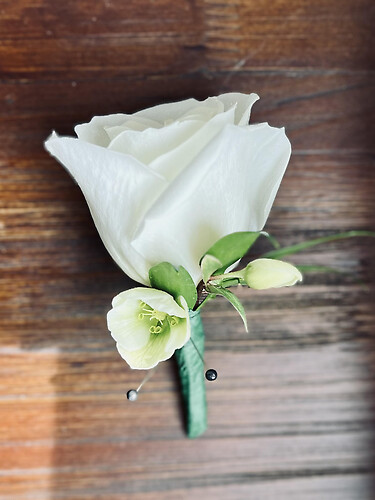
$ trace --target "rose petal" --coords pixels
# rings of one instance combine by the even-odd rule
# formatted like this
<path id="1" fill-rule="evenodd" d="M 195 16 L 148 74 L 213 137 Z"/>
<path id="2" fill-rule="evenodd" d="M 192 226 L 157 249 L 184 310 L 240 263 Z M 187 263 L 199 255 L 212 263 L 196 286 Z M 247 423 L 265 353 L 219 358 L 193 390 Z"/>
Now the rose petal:
<path id="1" fill-rule="evenodd" d="M 224 105 L 225 111 L 232 107 L 236 105 L 235 124 L 241 126 L 247 125 L 249 122 L 251 109 L 253 105 L 259 98 L 258 94 L 253 93 L 249 95 L 240 93 L 226 93 L 217 97 Z"/>
<path id="2" fill-rule="evenodd" d="M 235 109 L 234 107 L 224 112 L 216 115 L 208 122 L 204 123 L 202 127 L 177 147 L 168 151 L 163 155 L 158 156 L 154 161 L 150 163 L 150 167 L 159 172 L 164 177 L 170 181 L 172 180 L 189 165 L 192 161 L 216 135 L 220 133 L 226 125 L 234 123 Z"/>
<path id="3" fill-rule="evenodd" d="M 107 147 L 110 142 L 110 138 L 106 132 L 105 127 L 121 126 L 131 116 L 124 114 L 111 114 L 113 115 L 100 116 L 96 116 L 88 123 L 76 125 L 74 129 L 79 139 L 103 147 Z"/>
<path id="4" fill-rule="evenodd" d="M 114 138 L 108 146 L 108 149 L 131 155 L 146 165 L 150 164 L 153 160 L 167 153 L 171 150 L 177 147 L 200 129 L 205 123 L 197 120 L 190 121 L 174 122 L 168 126 L 159 129 L 149 128 L 141 132 L 130 130 L 124 130 Z"/>
<path id="5" fill-rule="evenodd" d="M 156 264 L 162 261 L 184 266 L 192 276 L 196 284 L 201 278 L 199 260 L 207 249 L 220 238 L 235 231 L 258 231 L 262 229 L 267 218 L 290 156 L 291 147 L 283 129 L 276 129 L 264 123 L 241 128 L 229 125 L 208 144 L 195 159 L 172 183 L 147 213 L 142 224 L 136 234 L 132 246 L 149 262 Z"/>
<path id="6" fill-rule="evenodd" d="M 114 115 L 100 116 L 93 117 L 91 121 L 88 123 L 76 125 L 75 129 L 74 129 L 79 139 L 104 147 L 108 147 L 111 141 L 120 133 L 125 130 L 137 130 L 141 131 L 150 128 L 158 128 L 162 127 L 162 124 L 153 120 L 132 115 L 120 114 L 112 114 Z"/>
<path id="7" fill-rule="evenodd" d="M 148 209 L 167 185 L 164 179 L 132 157 L 108 150 L 74 138 L 62 137 L 53 134 L 45 143 L 46 149 L 64 165 L 75 179 L 83 191 L 97 229 L 108 251 L 119 266 L 132 278 L 140 283 L 149 284 L 148 271 L 151 266 L 130 244 L 132 235 Z"/>
<path id="8" fill-rule="evenodd" d="M 143 130 L 148 127 L 159 128 L 166 122 L 170 123 L 174 121 L 184 119 L 184 115 L 189 116 L 193 110 L 195 114 L 194 119 L 197 119 L 197 110 L 202 109 L 201 119 L 205 119 L 203 115 L 209 108 L 214 115 L 230 109 L 233 105 L 237 105 L 236 118 L 236 122 L 240 125 L 247 124 L 249 120 L 250 111 L 252 104 L 259 98 L 256 94 L 228 93 L 215 97 L 210 97 L 204 101 L 198 101 L 195 99 L 189 99 L 177 102 L 158 105 L 138 112 L 131 115 L 121 113 L 102 116 L 96 116 L 88 123 L 80 124 L 75 127 L 75 131 L 79 139 L 104 147 L 108 146 L 110 142 L 114 137 L 114 131 L 110 132 L 111 128 L 116 127 L 126 127 L 126 129 Z"/>
<path id="9" fill-rule="evenodd" d="M 162 124 L 149 119 L 139 117 L 137 118 L 129 117 L 122 125 L 112 126 L 104 126 L 104 129 L 108 136 L 111 142 L 121 133 L 125 131 L 131 130 L 141 132 L 149 128 L 158 129 L 162 127 Z"/>
<path id="10" fill-rule="evenodd" d="M 185 114 L 178 118 L 178 121 L 191 120 L 201 120 L 207 122 L 216 115 L 220 113 L 224 112 L 224 106 L 222 102 L 216 97 L 210 97 L 203 101 L 197 101 L 197 105 L 193 107 L 187 112 Z"/>
<path id="11" fill-rule="evenodd" d="M 142 110 L 132 115 L 138 117 L 138 116 L 147 118 L 158 121 L 162 123 L 176 121 L 186 114 L 190 111 L 200 106 L 208 106 L 213 108 L 217 112 L 223 111 L 223 107 L 221 103 L 216 102 L 218 98 L 211 97 L 202 102 L 192 98 L 180 101 L 158 105 L 153 107 Z"/>

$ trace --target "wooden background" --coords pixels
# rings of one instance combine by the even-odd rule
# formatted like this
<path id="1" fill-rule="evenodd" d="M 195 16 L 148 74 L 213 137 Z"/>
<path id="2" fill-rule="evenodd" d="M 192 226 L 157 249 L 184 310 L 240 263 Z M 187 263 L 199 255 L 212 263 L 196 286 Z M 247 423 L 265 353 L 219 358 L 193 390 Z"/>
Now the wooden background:
<path id="1" fill-rule="evenodd" d="M 373 242 L 362 238 L 319 247 L 295 258 L 296 263 L 334 265 L 346 273 L 308 275 L 302 287 L 264 292 L 238 291 L 248 311 L 250 334 L 246 335 L 230 304 L 215 301 L 202 312 L 207 334 L 207 363 L 219 370 L 219 381 L 208 386 L 209 431 L 199 440 L 189 441 L 184 435 L 176 374 L 172 360 L 161 365 L 136 404 L 127 403 L 124 393 L 140 381 L 141 373 L 131 371 L 118 356 L 104 320 L 113 295 L 132 285 L 111 260 L 98 237 L 82 195 L 65 171 L 43 151 L 42 143 L 52 129 L 71 135 L 73 126 L 98 114 L 133 111 L 158 103 L 190 97 L 202 98 L 228 91 L 258 92 L 263 99 L 254 108 L 253 121 L 269 121 L 273 126 L 285 125 L 293 146 L 293 157 L 266 228 L 286 244 L 347 229 L 374 229 L 374 38 L 375 3 L 371 0 L 63 0 L 0 0 L 0 230 L 1 300 L 0 323 L 0 499 L 137 500 L 189 499 L 238 500 L 372 500 L 375 496 L 374 476 L 375 401 L 375 356 L 373 287 L 374 265 Z"/>

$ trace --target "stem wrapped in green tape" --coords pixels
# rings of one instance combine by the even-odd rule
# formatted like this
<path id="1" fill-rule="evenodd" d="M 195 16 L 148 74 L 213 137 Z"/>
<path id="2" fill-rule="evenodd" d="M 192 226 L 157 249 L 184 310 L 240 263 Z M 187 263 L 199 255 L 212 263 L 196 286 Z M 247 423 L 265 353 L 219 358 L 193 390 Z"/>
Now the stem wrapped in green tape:
<path id="1" fill-rule="evenodd" d="M 204 358 L 204 342 L 205 338 L 203 326 L 199 311 L 189 311 L 191 326 L 191 340 L 180 349 L 175 351 L 175 356 L 179 370 L 181 388 L 185 411 L 186 423 L 186 430 L 189 438 L 195 438 L 203 434 L 207 427 L 207 409 L 204 370 L 203 360 Z M 199 349 L 199 355 L 196 349 Z M 193 341 L 196 347 L 193 346 Z"/>

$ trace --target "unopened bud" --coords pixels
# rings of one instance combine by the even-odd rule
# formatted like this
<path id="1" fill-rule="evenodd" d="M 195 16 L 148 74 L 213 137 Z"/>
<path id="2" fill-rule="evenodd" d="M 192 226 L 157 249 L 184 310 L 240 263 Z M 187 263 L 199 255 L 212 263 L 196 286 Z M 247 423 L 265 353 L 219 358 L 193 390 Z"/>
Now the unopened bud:
<path id="1" fill-rule="evenodd" d="M 262 289 L 275 288 L 294 285 L 297 281 L 302 281 L 302 275 L 298 269 L 289 263 L 274 259 L 260 258 L 249 263 L 245 270 L 244 279 L 249 287 L 260 290 Z"/>

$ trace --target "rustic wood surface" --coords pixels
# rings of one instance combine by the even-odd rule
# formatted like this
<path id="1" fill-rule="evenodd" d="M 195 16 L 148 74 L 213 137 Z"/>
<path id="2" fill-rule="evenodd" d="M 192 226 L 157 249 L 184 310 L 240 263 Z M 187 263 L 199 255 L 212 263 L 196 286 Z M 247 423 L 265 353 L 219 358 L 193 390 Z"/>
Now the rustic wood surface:
<path id="1" fill-rule="evenodd" d="M 254 293 L 244 288 L 238 292 L 248 311 L 250 335 L 244 333 L 241 322 L 227 303 L 214 301 L 202 312 L 207 334 L 207 363 L 219 370 L 219 379 L 208 387 L 209 430 L 201 439 L 189 441 L 184 434 L 176 373 L 172 360 L 161 365 L 136 404 L 127 403 L 124 392 L 138 383 L 142 374 L 130 371 L 117 354 L 104 321 L 112 296 L 132 285 L 111 260 L 98 237 L 82 195 L 65 171 L 43 151 L 42 143 L 52 129 L 71 135 L 73 126 L 98 114 L 133 111 L 150 105 L 192 96 L 202 98 L 231 90 L 258 92 L 263 99 L 254 108 L 253 120 L 285 125 L 295 152 L 266 227 L 285 244 L 349 229 L 374 229 L 375 34 L 373 0 L 275 0 L 148 0 L 0 0 L 0 268 L 0 357 L 0 499 L 135 500 L 191 499 L 240 500 L 371 500 L 375 498 L 374 471 L 375 415 L 374 262 L 373 243 L 362 238 L 318 247 L 295 258 L 296 263 L 336 266 L 345 273 L 307 275 L 303 287 Z"/>

